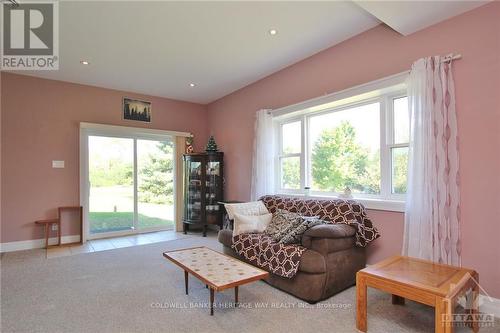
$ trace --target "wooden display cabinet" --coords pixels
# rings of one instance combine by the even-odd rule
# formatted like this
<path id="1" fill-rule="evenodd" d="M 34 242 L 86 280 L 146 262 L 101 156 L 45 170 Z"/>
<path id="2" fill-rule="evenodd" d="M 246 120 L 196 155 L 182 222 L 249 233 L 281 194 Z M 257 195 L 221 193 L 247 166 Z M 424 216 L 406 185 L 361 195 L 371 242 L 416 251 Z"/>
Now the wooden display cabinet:
<path id="1" fill-rule="evenodd" d="M 183 155 L 184 167 L 184 200 L 183 231 L 185 235 L 188 232 L 191 225 L 196 225 L 202 227 L 203 233 L 206 237 L 207 225 L 216 225 L 222 228 L 222 211 L 218 202 L 223 200 L 223 152 L 208 152 L 206 153 L 192 153 Z"/>

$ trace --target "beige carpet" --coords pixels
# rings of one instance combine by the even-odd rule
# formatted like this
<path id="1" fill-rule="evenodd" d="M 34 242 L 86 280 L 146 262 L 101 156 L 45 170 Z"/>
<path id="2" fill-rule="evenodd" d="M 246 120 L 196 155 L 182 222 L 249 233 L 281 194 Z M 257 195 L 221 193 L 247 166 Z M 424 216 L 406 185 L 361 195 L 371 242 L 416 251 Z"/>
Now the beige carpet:
<path id="1" fill-rule="evenodd" d="M 226 307 L 232 304 L 234 291 L 230 290 L 216 294 L 216 301 L 223 308 L 217 308 L 213 317 L 208 315 L 208 289 L 194 278 L 190 278 L 190 296 L 184 294 L 184 279 L 182 271 L 162 257 L 162 251 L 185 247 L 205 245 L 217 250 L 222 249 L 212 235 L 206 238 L 196 236 L 172 241 L 50 259 L 46 259 L 43 250 L 35 250 L 4 254 L 1 260 L 1 332 L 8 332 L 348 332 L 355 332 L 355 289 L 351 288 L 321 303 L 311 306 L 262 282 L 253 283 L 240 288 L 241 308 Z M 432 332 L 434 327 L 434 316 L 431 308 L 411 302 L 404 306 L 393 306 L 389 295 L 369 289 L 368 316 L 369 332 Z M 481 332 L 498 332 L 500 324 L 497 320 L 495 328 L 482 329 Z M 464 328 L 456 332 L 470 332 Z"/>

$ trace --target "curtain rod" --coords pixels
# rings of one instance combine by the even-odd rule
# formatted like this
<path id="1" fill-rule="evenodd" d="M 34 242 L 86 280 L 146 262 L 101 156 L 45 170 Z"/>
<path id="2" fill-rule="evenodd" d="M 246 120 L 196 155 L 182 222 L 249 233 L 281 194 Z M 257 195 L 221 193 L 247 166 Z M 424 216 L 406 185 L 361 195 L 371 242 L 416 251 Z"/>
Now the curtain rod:
<path id="1" fill-rule="evenodd" d="M 443 56 L 443 58 L 441 61 L 441 63 L 449 62 L 454 60 L 458 60 L 462 59 L 462 55 L 460 54 L 454 54 L 452 53 L 445 56 Z M 395 75 L 399 75 L 403 74 L 412 72 L 411 71 L 411 68 L 410 70 L 408 70 L 401 72 Z"/>
<path id="2" fill-rule="evenodd" d="M 462 58 L 462 55 L 460 54 L 454 54 L 452 53 L 443 57 L 445 58 L 441 60 L 441 62 L 445 62 L 454 60 L 458 60 Z"/>

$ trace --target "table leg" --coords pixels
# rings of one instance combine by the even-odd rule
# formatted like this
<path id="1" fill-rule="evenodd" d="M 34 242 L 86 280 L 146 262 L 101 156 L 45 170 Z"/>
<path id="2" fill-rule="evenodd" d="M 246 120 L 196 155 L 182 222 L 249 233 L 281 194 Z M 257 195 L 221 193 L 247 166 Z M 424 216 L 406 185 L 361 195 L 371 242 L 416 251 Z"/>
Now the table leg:
<path id="1" fill-rule="evenodd" d="M 45 226 L 45 248 L 48 249 L 49 245 L 48 241 L 49 239 L 49 223 L 46 223 Z"/>
<path id="2" fill-rule="evenodd" d="M 366 279 L 358 272 L 356 275 L 356 296 L 357 294 L 356 300 L 357 304 L 356 319 L 356 326 L 359 331 L 363 332 L 367 332 L 367 292 Z"/>
<path id="3" fill-rule="evenodd" d="M 60 247 L 61 243 L 61 233 L 62 235 L 61 228 L 61 223 L 60 218 L 57 224 L 58 232 L 58 244 Z"/>
<path id="4" fill-rule="evenodd" d="M 185 283 L 185 292 L 187 296 L 188 294 L 188 272 L 186 271 L 184 271 Z"/>
<path id="5" fill-rule="evenodd" d="M 212 288 L 210 288 L 210 315 L 213 316 L 214 310 L 213 311 L 214 299 L 214 289 Z"/>
<path id="6" fill-rule="evenodd" d="M 238 307 L 239 306 L 238 293 L 238 286 L 236 286 L 234 290 L 235 294 L 235 307 Z"/>
<path id="7" fill-rule="evenodd" d="M 397 295 L 395 295 L 393 293 L 392 298 L 392 304 L 397 305 L 404 305 L 405 303 L 405 298 Z"/>
<path id="8" fill-rule="evenodd" d="M 444 298 L 440 297 L 436 298 L 435 311 L 435 333 L 452 333 L 453 331 L 451 312 L 451 300 Z"/>
<path id="9" fill-rule="evenodd" d="M 79 212 L 80 214 L 80 243 L 83 244 L 83 207 L 80 206 Z"/>
<path id="10" fill-rule="evenodd" d="M 478 273 L 474 273 L 473 276 L 474 280 L 472 291 L 472 307 L 471 312 L 473 319 L 472 325 L 472 329 L 475 333 L 479 332 L 479 324 L 476 317 L 479 312 L 479 278 Z"/>

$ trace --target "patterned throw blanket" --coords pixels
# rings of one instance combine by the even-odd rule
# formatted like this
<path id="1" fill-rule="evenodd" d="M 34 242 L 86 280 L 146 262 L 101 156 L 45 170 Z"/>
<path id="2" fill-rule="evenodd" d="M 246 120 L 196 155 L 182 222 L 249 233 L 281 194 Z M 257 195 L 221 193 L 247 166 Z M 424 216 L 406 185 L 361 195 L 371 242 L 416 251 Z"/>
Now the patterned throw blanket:
<path id="1" fill-rule="evenodd" d="M 241 234 L 234 237 L 232 247 L 238 254 L 242 256 L 252 264 L 280 276 L 291 278 L 297 273 L 302 254 L 306 251 L 305 247 L 293 244 L 287 245 L 274 241 L 273 238 L 263 233 L 253 233 L 249 234 Z"/>
<path id="2" fill-rule="evenodd" d="M 363 205 L 353 200 L 317 200 L 278 196 L 263 196 L 262 200 L 270 212 L 274 213 L 279 209 L 300 213 L 305 216 L 317 216 L 330 223 L 342 223 L 352 226 L 356 231 L 356 245 L 362 247 L 381 236 L 367 216 Z M 232 248 L 252 264 L 282 277 L 291 278 L 297 273 L 301 256 L 307 250 L 302 246 L 294 244 L 286 245 L 275 241 L 269 236 L 263 234 L 241 234 L 233 237 Z"/>

